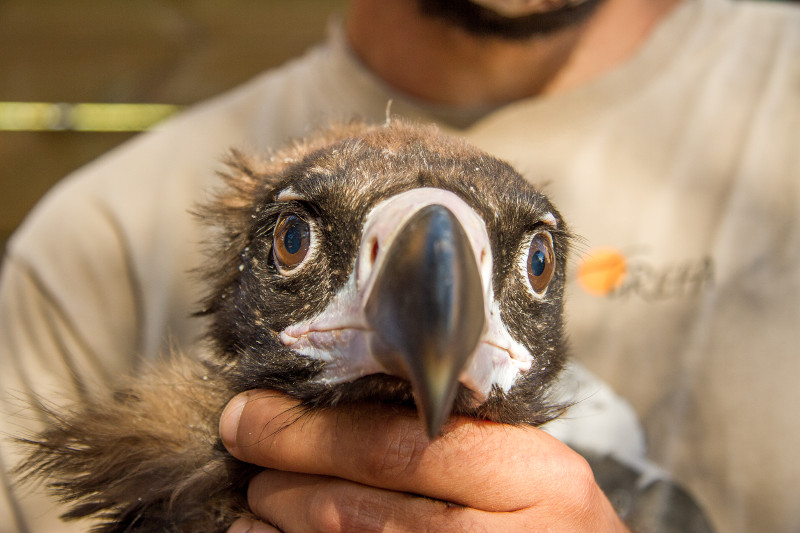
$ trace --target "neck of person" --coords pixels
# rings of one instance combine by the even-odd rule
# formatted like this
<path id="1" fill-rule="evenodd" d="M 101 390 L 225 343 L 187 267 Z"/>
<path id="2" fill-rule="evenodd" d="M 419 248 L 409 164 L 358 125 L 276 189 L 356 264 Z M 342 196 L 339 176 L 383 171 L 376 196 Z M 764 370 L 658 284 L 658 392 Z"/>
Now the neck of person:
<path id="1" fill-rule="evenodd" d="M 421 14 L 415 0 L 352 0 L 346 22 L 346 34 L 352 49 L 373 73 L 401 92 L 426 102 L 464 108 L 488 108 L 525 98 L 562 92 L 589 82 L 624 62 L 634 54 L 657 24 L 681 0 L 605 0 L 587 20 L 553 33 L 517 40 L 473 35 L 443 20 Z"/>

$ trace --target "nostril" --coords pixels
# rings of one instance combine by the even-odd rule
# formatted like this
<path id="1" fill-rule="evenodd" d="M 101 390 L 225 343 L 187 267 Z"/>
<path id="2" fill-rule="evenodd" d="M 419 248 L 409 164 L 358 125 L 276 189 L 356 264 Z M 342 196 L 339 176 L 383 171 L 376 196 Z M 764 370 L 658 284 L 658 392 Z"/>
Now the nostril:
<path id="1" fill-rule="evenodd" d="M 483 273 L 490 273 L 492 268 L 491 264 L 492 262 L 490 249 L 488 247 L 484 247 L 481 251 L 480 256 L 480 267 Z"/>
<path id="2" fill-rule="evenodd" d="M 370 258 L 370 266 L 373 266 L 377 258 L 377 257 L 379 250 L 379 244 L 377 238 L 373 238 L 371 245 Z"/>
<path id="3" fill-rule="evenodd" d="M 365 284 L 369 284 L 374 272 L 375 264 L 379 255 L 380 247 L 378 236 L 372 235 L 367 238 L 362 244 L 358 256 L 358 261 L 357 286 L 360 290 Z"/>

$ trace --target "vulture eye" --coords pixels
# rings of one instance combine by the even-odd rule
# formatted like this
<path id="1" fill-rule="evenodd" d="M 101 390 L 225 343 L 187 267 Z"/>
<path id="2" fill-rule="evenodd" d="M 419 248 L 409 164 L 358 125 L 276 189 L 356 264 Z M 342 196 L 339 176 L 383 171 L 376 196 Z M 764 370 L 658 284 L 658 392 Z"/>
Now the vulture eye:
<path id="1" fill-rule="evenodd" d="M 536 295 L 543 296 L 553 276 L 555 267 L 555 259 L 552 238 L 548 232 L 540 232 L 535 234 L 532 238 L 527 260 L 527 271 L 528 277 L 531 287 Z"/>
<path id="2" fill-rule="evenodd" d="M 274 233 L 273 248 L 273 254 L 276 264 L 281 272 L 292 270 L 300 264 L 308 254 L 311 236 L 308 222 L 298 215 L 293 213 L 283 213 L 278 219 Z"/>

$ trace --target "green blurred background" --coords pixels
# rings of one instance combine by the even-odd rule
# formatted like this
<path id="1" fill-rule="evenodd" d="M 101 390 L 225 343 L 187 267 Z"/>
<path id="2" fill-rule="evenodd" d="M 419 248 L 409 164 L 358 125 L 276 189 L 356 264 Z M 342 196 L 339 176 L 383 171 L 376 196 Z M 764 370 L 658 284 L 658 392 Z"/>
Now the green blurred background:
<path id="1" fill-rule="evenodd" d="M 227 90 L 261 72 L 302 53 L 324 37 L 329 19 L 344 12 L 344 0 L 0 0 L 0 102 L 60 102 L 163 103 L 188 105 Z M 0 131 L 0 247 L 44 192 L 65 175 L 136 134 L 132 133 L 108 133 L 61 131 Z"/>

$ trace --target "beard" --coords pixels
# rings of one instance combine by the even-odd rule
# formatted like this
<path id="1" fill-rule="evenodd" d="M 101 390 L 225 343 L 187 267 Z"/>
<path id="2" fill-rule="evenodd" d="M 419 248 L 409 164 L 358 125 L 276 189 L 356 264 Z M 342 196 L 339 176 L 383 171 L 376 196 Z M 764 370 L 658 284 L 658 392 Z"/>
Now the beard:
<path id="1" fill-rule="evenodd" d="M 524 40 L 532 37 L 548 35 L 568 27 L 578 25 L 589 17 L 604 0 L 544 0 L 542 9 L 528 15 L 517 17 L 508 17 L 476 4 L 469 0 L 417 0 L 423 14 L 444 20 L 476 36 L 501 38 L 511 40 Z"/>

